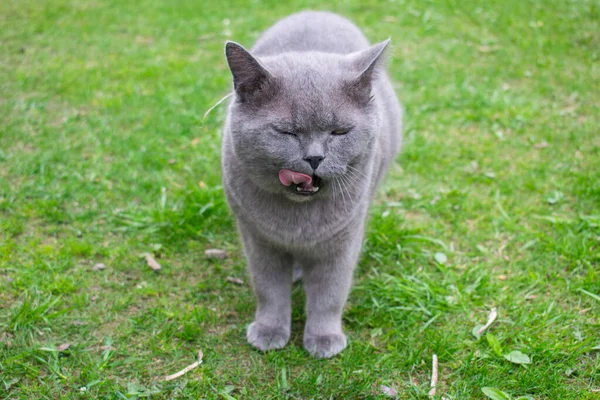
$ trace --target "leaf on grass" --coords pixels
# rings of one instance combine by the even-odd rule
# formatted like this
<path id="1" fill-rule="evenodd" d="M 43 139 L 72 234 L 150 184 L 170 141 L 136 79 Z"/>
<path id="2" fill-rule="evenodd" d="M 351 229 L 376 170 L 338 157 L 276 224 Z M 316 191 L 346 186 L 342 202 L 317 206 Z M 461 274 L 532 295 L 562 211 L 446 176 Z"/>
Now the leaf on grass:
<path id="1" fill-rule="evenodd" d="M 228 256 L 227 255 L 226 251 L 219 249 L 206 249 L 204 253 L 207 258 L 210 259 L 224 259 Z"/>
<path id="2" fill-rule="evenodd" d="M 381 385 L 380 388 L 381 392 L 386 396 L 391 397 L 396 397 L 398 393 L 397 392 L 393 387 L 389 387 L 385 385 Z"/>
<path id="3" fill-rule="evenodd" d="M 42 347 L 39 349 L 43 351 L 54 352 L 61 352 L 66 350 L 70 347 L 70 343 L 65 343 L 60 345 L 55 348 L 46 347 Z"/>
<path id="4" fill-rule="evenodd" d="M 226 385 L 223 390 L 223 392 L 228 394 L 232 393 L 235 389 L 235 386 L 231 385 Z"/>
<path id="5" fill-rule="evenodd" d="M 564 198 L 564 194 L 563 193 L 558 191 L 554 191 L 552 195 L 548 197 L 547 197 L 546 201 L 551 205 L 557 204 L 559 202 Z"/>
<path id="6" fill-rule="evenodd" d="M 530 364 L 531 362 L 529 356 L 517 350 L 516 350 L 504 355 L 504 358 L 509 361 L 516 364 Z"/>
<path id="7" fill-rule="evenodd" d="M 579 289 L 577 290 L 585 294 L 598 301 L 600 301 L 600 296 L 583 289 Z"/>
<path id="8" fill-rule="evenodd" d="M 70 343 L 63 343 L 57 347 L 57 351 L 60 352 L 62 352 L 66 350 L 70 347 Z"/>
<path id="9" fill-rule="evenodd" d="M 4 381 L 3 379 L 4 386 L 7 391 L 11 388 L 10 387 L 19 382 L 19 378 L 14 378 L 8 381 Z"/>
<path id="10" fill-rule="evenodd" d="M 506 393 L 496 388 L 490 387 L 484 387 L 480 390 L 490 399 L 495 400 L 511 400 L 511 397 Z"/>
<path id="11" fill-rule="evenodd" d="M 155 259 L 151 254 L 147 253 L 145 255 L 146 262 L 149 267 L 153 270 L 155 271 L 159 271 L 161 268 L 161 266 Z"/>
<path id="12" fill-rule="evenodd" d="M 448 260 L 447 256 L 443 253 L 440 252 L 436 252 L 434 255 L 434 259 L 440 264 L 444 265 L 446 264 Z"/>
<path id="13" fill-rule="evenodd" d="M 158 394 L 162 391 L 156 387 L 148 388 L 138 383 L 134 382 L 127 383 L 127 394 L 131 396 L 137 396 L 134 398 L 142 397 L 147 398 L 151 398 L 153 394 Z"/>
<path id="14" fill-rule="evenodd" d="M 222 390 L 218 393 L 226 400 L 237 400 L 236 398 L 228 394 L 225 390 Z"/>
<path id="15" fill-rule="evenodd" d="M 535 400 L 533 396 L 527 395 L 523 396 L 521 396 L 515 399 L 518 400 Z"/>
<path id="16" fill-rule="evenodd" d="M 488 343 L 494 352 L 497 356 L 502 357 L 503 354 L 500 342 L 498 340 L 493 334 L 487 332 L 486 337 Z"/>
<path id="17" fill-rule="evenodd" d="M 323 378 L 322 374 L 320 374 L 317 378 L 315 384 L 318 386 L 322 384 Z"/>
<path id="18" fill-rule="evenodd" d="M 102 263 L 96 263 L 92 268 L 92 270 L 96 271 L 100 270 L 104 270 L 106 267 L 106 265 Z"/>

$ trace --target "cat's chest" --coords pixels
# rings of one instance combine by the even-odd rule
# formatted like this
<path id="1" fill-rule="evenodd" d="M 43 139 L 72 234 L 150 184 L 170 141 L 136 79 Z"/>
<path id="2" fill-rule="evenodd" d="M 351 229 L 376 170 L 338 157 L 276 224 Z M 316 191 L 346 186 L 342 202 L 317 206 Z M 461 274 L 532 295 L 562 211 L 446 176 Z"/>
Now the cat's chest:
<path id="1" fill-rule="evenodd" d="M 295 247 L 299 248 L 312 247 L 332 239 L 338 234 L 362 219 L 363 212 L 359 206 L 352 210 L 339 208 L 337 204 L 324 201 L 314 202 L 314 204 L 298 204 L 273 201 L 269 199 L 264 199 L 259 196 L 245 196 L 241 199 L 230 195 L 232 207 L 239 220 L 249 228 L 275 244 L 285 247 Z"/>

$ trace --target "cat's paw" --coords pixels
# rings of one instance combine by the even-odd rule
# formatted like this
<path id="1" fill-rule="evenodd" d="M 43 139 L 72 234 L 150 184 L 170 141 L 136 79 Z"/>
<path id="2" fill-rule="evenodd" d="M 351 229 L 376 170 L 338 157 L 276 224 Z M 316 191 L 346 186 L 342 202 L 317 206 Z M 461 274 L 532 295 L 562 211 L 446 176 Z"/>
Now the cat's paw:
<path id="1" fill-rule="evenodd" d="M 302 280 L 303 272 L 301 268 L 301 267 L 295 265 L 293 268 L 293 283 L 297 283 L 301 281 Z"/>
<path id="2" fill-rule="evenodd" d="M 256 322 L 249 325 L 247 332 L 247 339 L 249 344 L 262 351 L 274 350 L 283 348 L 287 343 L 290 335 L 289 330 L 281 327 L 269 327 Z"/>
<path id="3" fill-rule="evenodd" d="M 314 335 L 304 335 L 304 348 L 313 356 L 319 358 L 330 358 L 336 355 L 346 348 L 346 336 L 342 333 L 340 334 Z"/>

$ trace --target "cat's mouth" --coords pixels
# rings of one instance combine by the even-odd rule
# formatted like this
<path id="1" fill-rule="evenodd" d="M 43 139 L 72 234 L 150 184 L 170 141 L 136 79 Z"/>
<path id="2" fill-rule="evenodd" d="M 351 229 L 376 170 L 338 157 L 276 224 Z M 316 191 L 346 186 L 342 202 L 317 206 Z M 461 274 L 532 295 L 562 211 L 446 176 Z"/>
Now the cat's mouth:
<path id="1" fill-rule="evenodd" d="M 311 196 L 317 193 L 322 185 L 323 182 L 321 178 L 316 175 L 311 176 L 286 169 L 279 170 L 279 180 L 284 186 L 293 187 L 296 193 L 305 196 Z"/>

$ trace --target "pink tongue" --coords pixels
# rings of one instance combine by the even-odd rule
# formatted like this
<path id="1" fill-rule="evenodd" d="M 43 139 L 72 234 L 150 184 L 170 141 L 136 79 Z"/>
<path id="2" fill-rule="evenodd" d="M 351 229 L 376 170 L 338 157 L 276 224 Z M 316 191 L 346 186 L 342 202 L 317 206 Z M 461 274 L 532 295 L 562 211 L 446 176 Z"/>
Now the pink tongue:
<path id="1" fill-rule="evenodd" d="M 300 185 L 303 188 L 310 189 L 312 186 L 312 178 L 308 175 L 286 169 L 279 170 L 279 178 L 282 184 L 289 187 L 292 183 Z"/>

